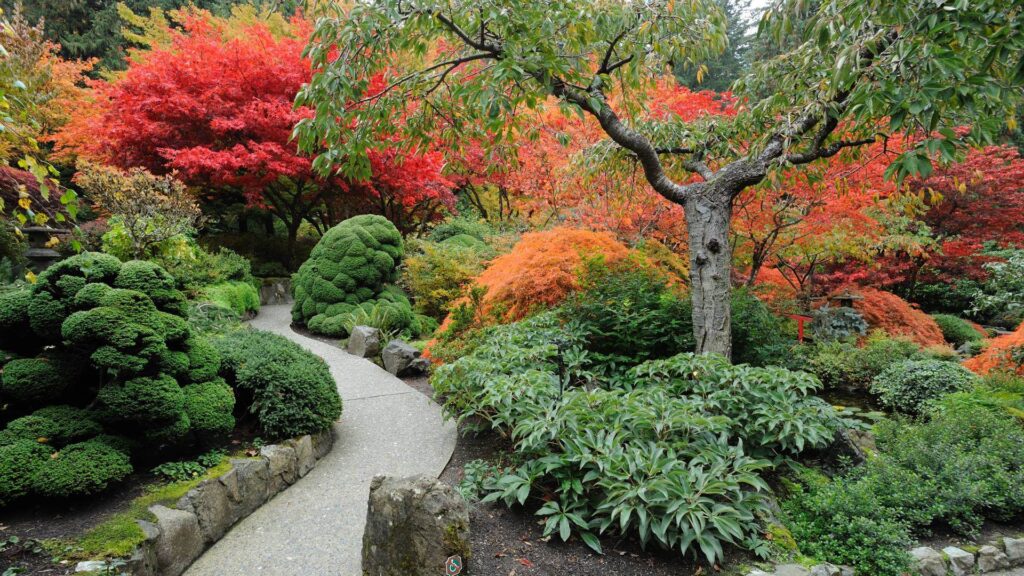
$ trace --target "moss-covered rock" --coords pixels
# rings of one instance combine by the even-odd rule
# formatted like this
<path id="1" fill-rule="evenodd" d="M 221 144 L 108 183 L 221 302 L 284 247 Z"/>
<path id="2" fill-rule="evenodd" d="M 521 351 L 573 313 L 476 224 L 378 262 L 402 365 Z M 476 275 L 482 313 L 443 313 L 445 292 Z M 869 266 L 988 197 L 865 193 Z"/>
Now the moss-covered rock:
<path id="1" fill-rule="evenodd" d="M 401 316 L 406 319 L 402 329 L 411 321 L 411 308 L 406 297 L 390 285 L 397 279 L 398 267 L 403 254 L 403 244 L 400 232 L 385 218 L 373 215 L 363 215 L 346 220 L 328 231 L 318 243 L 293 279 L 295 302 L 293 309 L 293 320 L 304 324 L 313 332 L 334 336 L 347 335 L 341 316 L 353 313 L 356 306 L 372 305 L 378 301 L 386 301 L 390 307 L 401 308 Z"/>

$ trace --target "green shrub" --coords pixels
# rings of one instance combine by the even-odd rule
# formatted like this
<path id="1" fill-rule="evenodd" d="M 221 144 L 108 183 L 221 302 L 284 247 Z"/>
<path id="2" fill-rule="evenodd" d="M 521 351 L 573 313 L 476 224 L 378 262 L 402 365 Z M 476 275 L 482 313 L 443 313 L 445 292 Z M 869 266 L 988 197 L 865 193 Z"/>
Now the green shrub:
<path id="1" fill-rule="evenodd" d="M 436 226 L 430 233 L 430 240 L 434 242 L 443 242 L 453 237 L 468 236 L 482 242 L 486 240 L 493 232 L 492 228 L 485 222 L 476 220 L 471 220 L 464 218 L 454 218 Z"/>
<path id="2" fill-rule="evenodd" d="M 906 360 L 892 365 L 873 379 L 871 392 L 878 395 L 882 403 L 889 408 L 907 414 L 920 414 L 929 402 L 950 393 L 965 390 L 971 387 L 978 379 L 975 375 L 958 364 L 939 360 Z"/>
<path id="3" fill-rule="evenodd" d="M 913 542 L 907 527 L 890 512 L 865 485 L 841 477 L 823 485 L 809 486 L 806 492 L 798 488 L 782 506 L 787 518 L 787 524 L 802 553 L 820 560 L 852 566 L 858 574 L 870 574 L 874 576 L 900 576 L 907 573 L 912 565 L 908 551 Z"/>
<path id="4" fill-rule="evenodd" d="M 209 442 L 226 437 L 233 429 L 235 425 L 233 414 L 235 399 L 232 389 L 222 380 L 218 379 L 214 381 L 189 385 L 183 388 L 184 398 L 184 409 L 189 418 L 191 431 L 204 441 Z"/>
<path id="5" fill-rule="evenodd" d="M 467 429 L 489 426 L 510 437 L 514 444 L 513 466 L 480 481 L 487 501 L 501 500 L 508 505 L 523 504 L 533 495 L 545 501 L 536 514 L 545 516 L 545 535 L 558 533 L 563 540 L 576 532 L 590 547 L 599 548 L 596 534 L 613 531 L 684 552 L 700 552 L 712 563 L 721 557 L 724 543 L 757 548 L 760 529 L 754 516 L 767 510 L 761 492 L 767 488 L 759 472 L 773 465 L 764 458 L 828 444 L 841 423 L 832 408 L 807 394 L 820 385 L 813 376 L 777 368 L 733 367 L 724 357 L 683 354 L 638 365 L 608 390 L 587 371 L 583 335 L 566 330 L 555 313 L 547 312 L 514 324 L 487 329 L 472 352 L 436 370 L 431 382 L 449 413 Z M 694 539 L 693 526 L 705 526 L 699 538 Z"/>
<path id="6" fill-rule="evenodd" d="M 446 242 L 440 243 L 424 241 L 417 243 L 415 251 L 404 260 L 402 284 L 410 293 L 415 303 L 415 311 L 441 321 L 450 311 L 452 303 L 462 296 L 467 286 L 483 271 L 485 258 L 481 249 L 472 246 L 468 247 L 453 245 Z"/>
<path id="7" fill-rule="evenodd" d="M 4 506 L 28 494 L 32 487 L 33 478 L 40 468 L 47 464 L 52 450 L 32 440 L 19 440 L 8 444 L 0 443 L 0 506 Z"/>
<path id="8" fill-rule="evenodd" d="M 1000 254 L 1006 260 L 984 264 L 990 276 L 979 290 L 975 291 L 972 312 L 974 316 L 1013 330 L 1024 320 L 1024 250 L 1010 250 Z"/>
<path id="9" fill-rule="evenodd" d="M 251 261 L 229 249 L 223 247 L 215 252 L 206 251 L 193 240 L 185 239 L 181 245 L 159 251 L 155 257 L 156 262 L 163 266 L 176 282 L 177 286 L 190 293 L 196 292 L 207 286 L 234 281 L 252 283 Z"/>
<path id="10" fill-rule="evenodd" d="M 935 491 L 929 500 L 915 503 L 917 507 L 934 510 L 931 524 L 940 522 L 965 535 L 975 535 L 985 519 L 1004 522 L 1024 512 L 1024 430 L 1014 418 L 1004 412 L 981 406 L 960 406 L 957 411 L 943 410 L 932 411 L 929 421 L 919 424 L 900 422 L 884 422 L 877 427 L 877 442 L 886 459 L 922 478 Z M 894 486 L 893 490 L 904 490 L 905 486 Z"/>
<path id="11" fill-rule="evenodd" d="M 28 307 L 28 315 L 32 329 L 41 337 L 53 340 L 60 338 L 62 321 L 73 311 L 73 299 L 77 292 L 88 283 L 100 283 L 112 285 L 121 267 L 121 262 L 115 257 L 106 254 L 86 252 L 55 263 L 40 274 L 31 289 L 32 299 Z"/>
<path id="12" fill-rule="evenodd" d="M 221 359 L 217 350 L 209 340 L 201 337 L 194 336 L 185 341 L 185 349 L 189 362 L 189 369 L 188 380 L 193 383 L 207 382 L 217 377 L 220 367 Z"/>
<path id="13" fill-rule="evenodd" d="M 15 349 L 24 349 L 26 343 L 30 345 L 35 341 L 29 323 L 28 308 L 31 301 L 31 292 L 27 288 L 0 293 L 0 346 Z"/>
<path id="14" fill-rule="evenodd" d="M 378 300 L 390 302 L 397 308 L 406 307 L 404 329 L 411 320 L 411 309 L 406 298 L 397 298 L 395 289 L 389 285 L 397 280 L 398 268 L 403 252 L 402 238 L 397 229 L 384 217 L 372 215 L 362 215 L 344 221 L 326 232 L 293 278 L 294 303 L 292 313 L 294 321 L 305 324 L 311 331 L 330 336 L 345 336 L 342 323 L 337 317 L 350 313 L 358 305 L 369 305 Z"/>
<path id="15" fill-rule="evenodd" d="M 757 366 L 771 365 L 780 363 L 780 359 L 788 355 L 790 350 L 796 343 L 791 324 L 772 314 L 760 299 L 745 288 L 733 290 L 731 295 L 732 315 L 732 358 L 735 363 L 748 363 Z"/>
<path id="16" fill-rule="evenodd" d="M 62 371 L 59 364 L 47 358 L 13 359 L 3 367 L 2 382 L 0 389 L 0 397 L 19 403 L 31 405 L 51 399 L 59 398 L 69 388 L 71 375 Z"/>
<path id="17" fill-rule="evenodd" d="M 573 323 L 573 331 L 582 335 L 592 363 L 599 373 L 615 373 L 650 359 L 663 358 L 694 349 L 694 344 L 690 302 L 686 294 L 680 293 L 670 286 L 666 277 L 657 270 L 640 262 L 631 261 L 609 268 L 602 259 L 586 260 L 580 279 L 580 290 L 569 297 L 558 312 L 563 321 Z"/>
<path id="18" fill-rule="evenodd" d="M 260 307 L 260 294 L 252 283 L 240 281 L 227 281 L 201 288 L 202 297 L 223 307 L 230 309 L 240 316 L 257 312 Z"/>
<path id="19" fill-rule="evenodd" d="M 121 383 L 107 384 L 98 391 L 97 398 L 102 407 L 101 412 L 104 419 L 114 422 L 163 423 L 178 420 L 185 409 L 185 396 L 179 384 L 171 376 L 162 375 L 154 377 L 142 376 Z"/>
<path id="20" fill-rule="evenodd" d="M 983 336 L 976 330 L 967 321 L 955 316 L 948 314 L 933 314 L 932 317 L 936 322 L 941 330 L 946 341 L 954 347 L 959 347 L 966 343 L 973 342 L 978 342 L 983 340 Z"/>
<path id="21" fill-rule="evenodd" d="M 224 377 L 239 393 L 239 400 L 244 402 L 243 410 L 254 415 L 264 437 L 275 439 L 317 433 L 329 428 L 341 415 L 342 403 L 335 382 L 326 363 L 320 358 L 285 338 L 275 334 L 252 330 L 239 330 L 213 340 L 223 359 L 221 371 Z"/>
<path id="22" fill-rule="evenodd" d="M 124 263 L 114 282 L 113 287 L 118 288 L 132 290 L 143 294 L 151 300 L 159 310 L 178 315 L 185 315 L 185 297 L 175 286 L 175 280 L 169 273 L 157 264 L 147 261 L 133 260 Z"/>
<path id="23" fill-rule="evenodd" d="M 126 478 L 133 471 L 129 459 L 126 455 L 103 443 L 90 441 L 68 445 L 55 454 L 36 470 L 32 477 L 32 492 L 47 497 L 57 497 L 61 498 L 92 495 L 103 491 L 110 485 Z"/>
<path id="24" fill-rule="evenodd" d="M 906 339 L 890 338 L 882 332 L 874 332 L 867 338 L 862 347 L 850 342 L 830 342 L 817 344 L 809 351 L 806 369 L 817 375 L 824 385 L 829 388 L 843 388 L 867 391 L 874 378 L 893 364 L 910 359 L 918 359 L 922 357 L 917 345 Z"/>
<path id="25" fill-rule="evenodd" d="M 50 440 L 50 444 L 60 447 L 72 443 L 88 439 L 102 433 L 102 426 L 94 420 L 95 414 L 85 409 L 64 405 L 42 407 L 34 412 L 31 416 L 48 420 L 53 423 L 53 428 L 47 436 Z M 8 424 L 7 430 L 14 429 L 16 420 Z"/>

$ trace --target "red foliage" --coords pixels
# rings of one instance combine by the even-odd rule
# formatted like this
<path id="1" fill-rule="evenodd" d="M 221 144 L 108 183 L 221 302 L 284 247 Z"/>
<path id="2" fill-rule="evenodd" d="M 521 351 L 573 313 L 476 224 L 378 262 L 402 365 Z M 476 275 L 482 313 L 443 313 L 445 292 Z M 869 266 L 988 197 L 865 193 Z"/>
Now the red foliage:
<path id="1" fill-rule="evenodd" d="M 1024 375 L 1024 364 L 1018 364 L 1011 359 L 1011 354 L 1018 353 L 1024 346 L 1024 322 L 1013 332 L 993 339 L 982 353 L 963 362 L 965 367 L 978 374 L 985 375 L 995 370 L 1006 370 L 1013 371 L 1020 375 Z"/>
<path id="2" fill-rule="evenodd" d="M 839 291 L 848 289 L 852 292 L 861 295 L 863 299 L 854 301 L 854 308 L 858 310 L 872 329 L 881 329 L 892 336 L 904 336 L 924 347 L 945 345 L 946 341 L 939 327 L 932 318 L 895 294 L 868 287 L 846 287 Z"/>
<path id="3" fill-rule="evenodd" d="M 183 29 L 171 31 L 170 45 L 132 53 L 128 70 L 111 81 L 96 81 L 86 110 L 56 138 L 60 145 L 85 157 L 123 167 L 142 166 L 159 175 L 174 171 L 189 185 L 242 191 L 250 206 L 280 206 L 299 193 L 304 204 L 315 204 L 336 192 L 334 203 L 354 202 L 361 207 L 378 208 L 401 223 L 413 219 L 408 212 L 428 201 L 453 206 L 452 186 L 441 174 L 443 163 L 436 151 L 423 154 L 405 153 L 396 147 L 374 155 L 371 159 L 374 176 L 370 182 L 350 183 L 336 177 L 325 179 L 313 171 L 312 158 L 299 153 L 291 137 L 296 122 L 313 114 L 308 108 L 292 106 L 297 92 L 312 76 L 311 64 L 302 54 L 312 26 L 299 16 L 291 21 L 291 34 L 275 35 L 267 24 L 255 23 L 240 31 L 227 30 L 228 23 L 199 11 L 184 20 Z"/>
<path id="4" fill-rule="evenodd" d="M 475 284 L 488 289 L 482 300 L 483 317 L 497 315 L 501 321 L 510 322 L 522 319 L 537 309 L 556 306 L 578 287 L 578 270 L 584 258 L 603 255 L 608 263 L 618 262 L 630 254 L 630 250 L 608 233 L 565 228 L 525 234 L 510 252 L 495 259 L 485 271 L 475 280 Z"/>

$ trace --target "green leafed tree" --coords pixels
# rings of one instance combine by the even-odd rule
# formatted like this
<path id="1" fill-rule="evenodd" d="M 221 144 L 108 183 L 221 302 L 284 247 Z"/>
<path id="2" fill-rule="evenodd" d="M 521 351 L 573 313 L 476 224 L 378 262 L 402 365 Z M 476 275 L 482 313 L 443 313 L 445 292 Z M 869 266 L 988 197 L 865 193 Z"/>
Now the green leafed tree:
<path id="1" fill-rule="evenodd" d="M 521 134 L 530 115 L 522 113 L 554 96 L 567 112 L 591 116 L 610 138 L 602 157 L 638 163 L 653 191 L 684 207 L 688 229 L 694 330 L 698 351 L 730 354 L 730 279 L 732 263 L 729 230 L 733 199 L 746 187 L 757 185 L 781 170 L 827 159 L 892 134 L 904 133 L 915 143 L 891 165 L 890 176 L 929 175 L 933 161 L 950 161 L 961 147 L 989 141 L 1020 97 L 1024 75 L 1024 13 L 1018 3 L 1001 0 L 823 0 L 812 5 L 805 0 L 777 0 L 767 9 L 758 34 L 786 43 L 777 56 L 757 62 L 735 85 L 746 103 L 734 118 L 704 117 L 688 122 L 673 117 L 644 121 L 650 84 L 673 66 L 697 67 L 726 49 L 728 21 L 718 0 L 582 0 L 571 2 L 536 0 L 378 0 L 324 8 L 307 51 L 319 71 L 297 100 L 317 111 L 315 117 L 302 121 L 296 130 L 301 145 L 311 151 L 326 143 L 315 165 L 353 176 L 367 176 L 367 151 L 392 145 L 398 135 L 408 142 L 445 137 L 456 143 L 474 129 L 488 133 L 490 142 L 505 143 Z M 400 129 L 393 126 L 396 115 L 408 118 Z"/>

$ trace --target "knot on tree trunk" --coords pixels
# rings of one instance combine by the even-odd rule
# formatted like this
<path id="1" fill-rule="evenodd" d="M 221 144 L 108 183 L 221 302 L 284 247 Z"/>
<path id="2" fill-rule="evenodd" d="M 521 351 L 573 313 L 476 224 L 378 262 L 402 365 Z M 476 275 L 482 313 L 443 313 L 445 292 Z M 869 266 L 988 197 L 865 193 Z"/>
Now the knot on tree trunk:
<path id="1" fill-rule="evenodd" d="M 707 249 L 713 254 L 718 254 L 721 250 L 721 246 L 720 242 L 716 239 L 711 239 L 707 244 Z"/>

